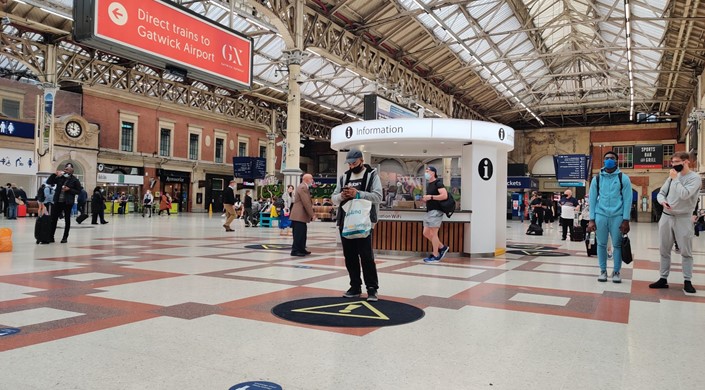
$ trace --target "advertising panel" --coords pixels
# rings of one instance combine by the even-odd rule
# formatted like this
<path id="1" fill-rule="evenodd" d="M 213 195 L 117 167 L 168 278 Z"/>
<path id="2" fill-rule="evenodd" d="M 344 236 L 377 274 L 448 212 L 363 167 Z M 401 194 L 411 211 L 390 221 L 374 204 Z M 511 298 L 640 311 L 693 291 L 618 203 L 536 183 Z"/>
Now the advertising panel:
<path id="1" fill-rule="evenodd" d="M 663 167 L 663 145 L 635 145 L 633 148 L 633 163 L 635 169 L 658 169 Z"/>
<path id="2" fill-rule="evenodd" d="M 252 80 L 252 39 L 209 20 L 185 8 L 163 0 L 74 0 L 74 17 L 75 21 L 74 38 L 79 42 L 122 57 L 174 71 L 174 73 L 187 73 L 189 77 L 207 82 L 232 88 L 250 88 Z"/>

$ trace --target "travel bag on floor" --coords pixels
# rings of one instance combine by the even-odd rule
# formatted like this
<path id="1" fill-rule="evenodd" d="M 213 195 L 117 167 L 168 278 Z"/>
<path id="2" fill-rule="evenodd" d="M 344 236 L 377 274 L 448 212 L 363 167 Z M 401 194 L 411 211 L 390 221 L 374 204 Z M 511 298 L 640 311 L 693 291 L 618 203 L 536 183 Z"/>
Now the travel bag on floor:
<path id="1" fill-rule="evenodd" d="M 530 225 L 526 232 L 527 235 L 543 235 L 543 230 L 539 225 L 535 224 L 530 224 Z"/>
<path id="2" fill-rule="evenodd" d="M 585 234 L 584 229 L 580 226 L 573 226 L 573 231 L 570 238 L 572 242 L 573 241 L 578 242 L 586 240 L 585 239 Z"/>
<path id="3" fill-rule="evenodd" d="M 52 239 L 51 222 L 51 217 L 47 215 L 42 215 L 37 218 L 35 225 L 35 232 L 34 236 L 37 244 L 45 244 L 49 243 Z"/>

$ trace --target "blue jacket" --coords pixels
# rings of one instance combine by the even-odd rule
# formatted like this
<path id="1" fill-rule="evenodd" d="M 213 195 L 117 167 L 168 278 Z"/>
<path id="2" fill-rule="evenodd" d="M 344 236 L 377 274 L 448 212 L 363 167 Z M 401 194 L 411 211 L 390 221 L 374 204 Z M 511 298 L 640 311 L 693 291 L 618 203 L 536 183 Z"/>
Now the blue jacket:
<path id="1" fill-rule="evenodd" d="M 590 220 L 594 221 L 597 214 L 608 217 L 616 217 L 621 216 L 623 220 L 629 221 L 630 217 L 632 194 L 631 182 L 627 174 L 622 174 L 621 194 L 620 190 L 619 175 L 620 171 L 618 167 L 613 173 L 608 173 L 602 168 L 599 174 L 599 195 L 596 181 L 598 176 L 593 177 L 590 187 L 589 198 L 591 203 L 589 208 Z"/>

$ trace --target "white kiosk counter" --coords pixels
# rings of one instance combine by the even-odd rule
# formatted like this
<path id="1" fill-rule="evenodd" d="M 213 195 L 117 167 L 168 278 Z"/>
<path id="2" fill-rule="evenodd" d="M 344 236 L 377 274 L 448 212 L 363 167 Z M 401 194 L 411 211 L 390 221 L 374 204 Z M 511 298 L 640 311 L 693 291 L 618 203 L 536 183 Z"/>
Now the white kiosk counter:
<path id="1" fill-rule="evenodd" d="M 331 135 L 331 148 L 338 151 L 338 177 L 348 169 L 344 163 L 346 152 L 353 147 L 359 148 L 363 153 L 365 161 L 370 162 L 372 156 L 395 157 L 411 157 L 431 160 L 438 158 L 461 157 L 461 208 L 449 219 L 445 218 L 439 234 L 441 240 L 452 244 L 450 251 L 472 256 L 496 256 L 504 253 L 506 249 L 506 204 L 507 154 L 514 148 L 514 130 L 506 125 L 481 121 L 450 119 L 391 119 L 348 123 L 333 128 Z M 376 250 L 428 253 L 428 241 L 422 236 L 422 223 L 425 210 L 380 210 L 380 218 L 374 232 L 373 246 Z"/>

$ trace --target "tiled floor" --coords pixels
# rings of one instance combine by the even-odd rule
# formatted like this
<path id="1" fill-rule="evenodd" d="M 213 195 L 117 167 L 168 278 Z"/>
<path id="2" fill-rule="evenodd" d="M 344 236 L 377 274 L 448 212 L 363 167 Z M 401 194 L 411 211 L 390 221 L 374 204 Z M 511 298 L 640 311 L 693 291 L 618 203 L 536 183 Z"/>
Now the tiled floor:
<path id="1" fill-rule="evenodd" d="M 694 240 L 696 296 L 686 296 L 682 291 L 679 256 L 675 254 L 670 290 L 650 290 L 647 285 L 658 278 L 657 225 L 631 224 L 635 263 L 623 268 L 623 284 L 597 283 L 597 259 L 586 257 L 583 243 L 560 241 L 556 224 L 540 237 L 523 235 L 526 225 L 508 221 L 508 240 L 526 252 L 489 259 L 449 257 L 437 265 L 422 264 L 421 257 L 377 255 L 381 299 L 405 302 L 424 309 L 426 316 L 417 322 L 393 327 L 367 328 L 327 328 L 290 323 L 273 316 L 269 310 L 278 303 L 308 297 L 339 296 L 349 285 L 334 225 L 314 222 L 309 228 L 311 256 L 292 257 L 277 245 L 290 244 L 290 237 L 280 237 L 278 229 L 246 228 L 237 224 L 235 233 L 225 233 L 220 216 L 184 215 L 146 219 L 136 216 L 113 217 L 105 226 L 82 225 L 73 229 L 68 244 L 34 245 L 34 218 L 0 222 L 0 227 L 12 227 L 15 252 L 0 254 L 0 328 L 20 328 L 20 333 L 0 337 L 0 389 L 226 389 L 246 381 L 270 381 L 288 390 L 442 389 L 705 389 L 702 367 L 705 355 L 705 237 Z M 540 248 L 550 247 L 569 256 L 555 257 Z M 267 244 L 268 250 L 247 248 L 256 244 Z"/>

